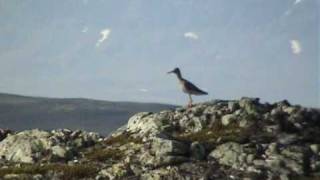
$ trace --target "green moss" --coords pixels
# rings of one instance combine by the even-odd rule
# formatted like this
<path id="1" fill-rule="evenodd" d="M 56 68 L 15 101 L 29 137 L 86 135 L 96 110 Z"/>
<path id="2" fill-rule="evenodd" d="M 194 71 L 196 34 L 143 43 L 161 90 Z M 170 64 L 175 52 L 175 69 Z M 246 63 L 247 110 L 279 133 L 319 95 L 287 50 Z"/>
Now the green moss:
<path id="1" fill-rule="evenodd" d="M 188 141 L 210 142 L 215 142 L 219 140 L 221 142 L 232 141 L 237 142 L 241 142 L 245 141 L 248 137 L 246 132 L 245 130 L 240 128 L 237 123 L 231 123 L 231 124 L 227 126 L 223 126 L 220 122 L 217 122 L 211 127 L 195 133 L 185 134 L 180 134 L 175 137 L 179 140 Z"/>
<path id="2" fill-rule="evenodd" d="M 138 144 L 142 144 L 142 140 L 143 139 L 139 138 L 132 137 L 130 133 L 123 133 L 123 134 L 116 136 L 112 136 L 108 138 L 105 142 L 107 145 L 111 145 L 115 144 L 122 145 L 127 144 L 132 142 Z"/>
<path id="3" fill-rule="evenodd" d="M 32 175 L 37 174 L 43 174 L 43 175 L 49 172 L 49 171 L 60 172 L 62 173 L 62 179 L 76 179 L 90 177 L 94 177 L 98 170 L 95 166 L 87 164 L 88 165 L 76 165 L 56 164 L 49 164 L 45 165 L 33 164 L 35 165 L 28 164 L 24 164 L 18 167 L 12 167 L 4 168 L 0 169 L 0 177 L 2 177 L 6 175 L 7 174 L 28 174 Z"/>
<path id="4" fill-rule="evenodd" d="M 85 155 L 86 158 L 92 161 L 96 161 L 103 162 L 107 160 L 120 160 L 123 156 L 123 152 L 117 149 L 113 149 L 110 148 L 106 149 L 94 149 L 87 153 Z"/>
<path id="5" fill-rule="evenodd" d="M 89 177 L 93 177 L 97 174 L 98 170 L 98 169 L 91 165 L 75 165 L 73 166 L 60 166 L 59 169 L 63 172 L 63 176 L 62 178 L 67 180 L 68 179 L 77 179 Z"/>

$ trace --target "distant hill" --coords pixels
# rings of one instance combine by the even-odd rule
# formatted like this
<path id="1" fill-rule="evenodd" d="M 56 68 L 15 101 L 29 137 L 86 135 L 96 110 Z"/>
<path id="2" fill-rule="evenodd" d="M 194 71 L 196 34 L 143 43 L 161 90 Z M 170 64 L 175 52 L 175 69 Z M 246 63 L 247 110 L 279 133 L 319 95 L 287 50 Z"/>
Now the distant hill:
<path id="1" fill-rule="evenodd" d="M 106 134 L 126 123 L 129 117 L 138 112 L 146 111 L 151 112 L 155 112 L 166 109 L 174 108 L 175 106 L 171 105 L 152 103 L 120 102 L 116 102 L 96 100 L 80 98 L 54 98 L 32 97 L 0 93 L 0 128 L 7 128 L 15 130 L 21 130 L 38 128 L 45 129 L 70 128 L 71 129 L 83 129 L 89 131 L 93 131 Z"/>

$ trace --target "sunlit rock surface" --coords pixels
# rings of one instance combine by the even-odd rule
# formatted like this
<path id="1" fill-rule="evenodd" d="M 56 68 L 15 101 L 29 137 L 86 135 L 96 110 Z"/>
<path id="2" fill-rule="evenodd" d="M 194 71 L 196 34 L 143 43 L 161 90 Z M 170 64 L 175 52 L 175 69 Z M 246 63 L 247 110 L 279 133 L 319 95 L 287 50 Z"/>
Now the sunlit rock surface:
<path id="1" fill-rule="evenodd" d="M 97 134 L 82 131 L 58 130 L 51 131 L 33 130 L 16 133 L 7 133 L 0 143 L 0 149 L 1 161 L 0 176 L 4 178 L 51 179 L 144 179 L 148 180 L 161 179 L 278 179 L 309 178 L 320 178 L 320 115 L 319 110 L 290 104 L 286 100 L 274 104 L 262 103 L 256 98 L 243 98 L 239 100 L 228 101 L 222 100 L 216 100 L 194 105 L 192 108 L 179 108 L 156 113 L 142 112 L 131 117 L 126 125 L 106 137 L 102 137 Z"/>

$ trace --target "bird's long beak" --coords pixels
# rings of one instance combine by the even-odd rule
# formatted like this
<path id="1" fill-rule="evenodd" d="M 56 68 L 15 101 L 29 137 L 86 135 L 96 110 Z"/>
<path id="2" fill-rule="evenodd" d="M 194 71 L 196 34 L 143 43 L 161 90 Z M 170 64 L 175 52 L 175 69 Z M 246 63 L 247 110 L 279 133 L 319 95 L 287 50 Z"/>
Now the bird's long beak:
<path id="1" fill-rule="evenodd" d="M 168 74 L 173 73 L 173 71 L 169 71 L 169 72 L 166 73 Z"/>

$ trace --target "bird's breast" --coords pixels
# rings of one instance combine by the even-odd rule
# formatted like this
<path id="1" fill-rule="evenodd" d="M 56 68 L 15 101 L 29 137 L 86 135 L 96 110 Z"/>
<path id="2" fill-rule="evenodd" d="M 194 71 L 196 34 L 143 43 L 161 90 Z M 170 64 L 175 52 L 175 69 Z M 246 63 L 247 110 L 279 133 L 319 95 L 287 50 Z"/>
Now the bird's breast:
<path id="1" fill-rule="evenodd" d="M 180 81 L 179 84 L 181 89 L 184 93 L 188 93 L 188 91 L 185 85 L 185 82 L 184 81 Z"/>

